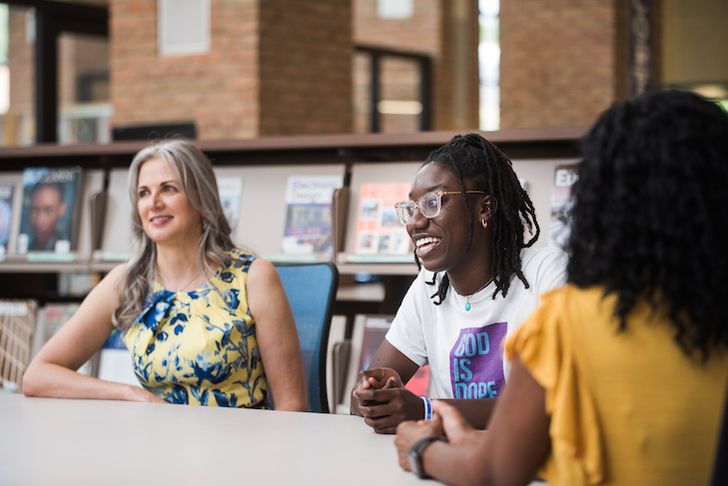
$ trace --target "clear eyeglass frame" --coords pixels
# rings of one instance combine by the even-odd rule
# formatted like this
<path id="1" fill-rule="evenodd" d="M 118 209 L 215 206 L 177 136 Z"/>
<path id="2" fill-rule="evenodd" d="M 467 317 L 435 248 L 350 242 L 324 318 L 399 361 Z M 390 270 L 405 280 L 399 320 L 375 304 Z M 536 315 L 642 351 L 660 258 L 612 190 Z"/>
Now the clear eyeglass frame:
<path id="1" fill-rule="evenodd" d="M 410 224 L 414 218 L 415 210 L 418 209 L 423 216 L 428 219 L 432 219 L 436 217 L 440 214 L 442 207 L 442 196 L 462 194 L 469 195 L 487 195 L 482 191 L 450 191 L 439 191 L 437 192 L 429 192 L 420 197 L 416 203 L 413 201 L 404 201 L 396 203 L 394 207 L 396 211 L 400 223 L 404 225 Z"/>

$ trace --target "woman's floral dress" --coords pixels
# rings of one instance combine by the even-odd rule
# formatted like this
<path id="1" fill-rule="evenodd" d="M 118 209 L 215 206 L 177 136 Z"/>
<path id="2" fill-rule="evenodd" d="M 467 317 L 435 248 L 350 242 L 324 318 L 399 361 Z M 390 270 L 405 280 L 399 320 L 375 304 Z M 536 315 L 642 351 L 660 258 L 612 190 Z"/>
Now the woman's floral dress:
<path id="1" fill-rule="evenodd" d="M 195 290 L 174 292 L 155 284 L 150 297 L 141 313 L 124 334 L 124 341 L 132 356 L 135 373 L 143 387 L 169 403 L 213 406 L 265 408 L 268 386 L 256 339 L 255 324 L 248 305 L 246 287 L 249 268 L 255 257 L 239 249 L 228 251 L 228 261 L 210 282 Z"/>

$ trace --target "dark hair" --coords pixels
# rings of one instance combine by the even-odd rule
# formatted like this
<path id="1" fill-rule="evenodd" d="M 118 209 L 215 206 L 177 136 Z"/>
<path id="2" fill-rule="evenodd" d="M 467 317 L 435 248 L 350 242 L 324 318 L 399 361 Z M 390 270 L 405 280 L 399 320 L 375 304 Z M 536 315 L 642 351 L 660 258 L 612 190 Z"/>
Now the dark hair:
<path id="1" fill-rule="evenodd" d="M 503 296 L 507 294 L 512 277 L 517 276 L 528 289 L 529 285 L 521 269 L 521 250 L 534 244 L 540 233 L 533 204 L 527 193 L 522 187 L 512 167 L 512 162 L 493 144 L 477 133 L 454 136 L 448 143 L 432 152 L 427 158 L 425 164 L 434 163 L 450 169 L 456 176 L 461 190 L 465 191 L 465 180 L 471 180 L 475 185 L 475 189 L 485 192 L 497 202 L 497 208 L 491 220 L 493 230 L 493 242 L 491 251 L 493 279 L 496 287 L 493 298 L 500 292 Z M 438 300 L 434 302 L 437 306 L 445 300 L 449 286 L 449 278 L 445 272 L 436 293 L 430 297 Z M 468 249 L 472 245 L 474 223 L 471 217 L 468 221 Z M 527 242 L 523 240 L 527 227 L 530 237 Z M 468 214 L 470 209 L 468 198 L 464 198 Z M 428 284 L 435 285 L 436 275 Z M 420 263 L 415 254 L 415 259 L 419 269 Z"/>
<path id="2" fill-rule="evenodd" d="M 728 344 L 728 271 L 725 252 L 728 247 L 728 117 L 720 107 L 694 94 L 677 91 L 659 91 L 643 95 L 631 101 L 618 103 L 602 115 L 583 141 L 583 158 L 574 188 L 574 203 L 569 249 L 568 280 L 580 287 L 598 285 L 617 296 L 615 315 L 619 321 L 619 332 L 626 329 L 626 318 L 637 302 L 645 297 L 654 309 L 665 309 L 674 328 L 676 341 L 688 356 L 697 351 L 706 360 L 711 347 Z"/>

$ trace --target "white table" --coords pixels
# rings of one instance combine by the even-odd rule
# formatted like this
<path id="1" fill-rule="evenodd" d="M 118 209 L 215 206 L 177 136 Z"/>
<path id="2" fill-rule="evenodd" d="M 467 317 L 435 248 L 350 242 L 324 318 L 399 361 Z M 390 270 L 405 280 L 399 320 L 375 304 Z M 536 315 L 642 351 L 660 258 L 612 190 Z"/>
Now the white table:
<path id="1" fill-rule="evenodd" d="M 357 417 L 337 415 L 230 409 L 92 400 L 73 400 L 26 398 L 20 395 L 0 393 L 0 484 L 4 486 L 27 485 L 118 485 L 129 486 L 153 484 L 166 485 L 357 485 L 376 486 L 418 484 L 424 483 L 398 467 L 392 436 L 377 435 Z"/>

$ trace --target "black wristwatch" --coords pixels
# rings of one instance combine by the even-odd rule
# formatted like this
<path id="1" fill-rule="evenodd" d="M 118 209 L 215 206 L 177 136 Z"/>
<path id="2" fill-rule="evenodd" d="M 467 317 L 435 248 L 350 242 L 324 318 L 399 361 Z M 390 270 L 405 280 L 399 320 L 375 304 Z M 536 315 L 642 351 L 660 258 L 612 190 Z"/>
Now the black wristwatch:
<path id="1" fill-rule="evenodd" d="M 424 472 L 423 459 L 423 454 L 425 449 L 432 443 L 436 441 L 440 441 L 447 442 L 447 438 L 443 436 L 429 436 L 418 440 L 411 446 L 408 452 L 409 463 L 411 469 L 416 476 L 421 479 L 426 479 L 431 478 Z"/>

